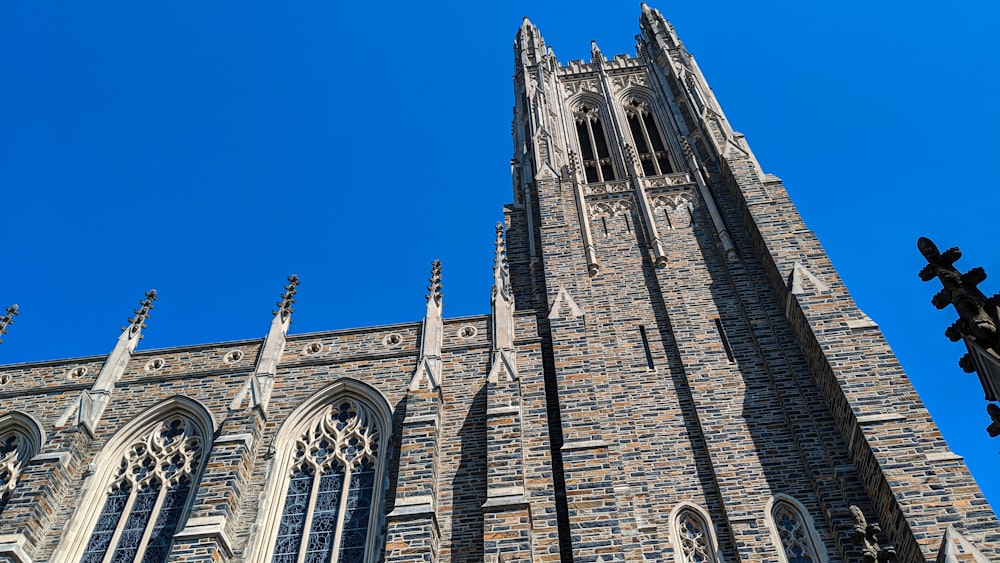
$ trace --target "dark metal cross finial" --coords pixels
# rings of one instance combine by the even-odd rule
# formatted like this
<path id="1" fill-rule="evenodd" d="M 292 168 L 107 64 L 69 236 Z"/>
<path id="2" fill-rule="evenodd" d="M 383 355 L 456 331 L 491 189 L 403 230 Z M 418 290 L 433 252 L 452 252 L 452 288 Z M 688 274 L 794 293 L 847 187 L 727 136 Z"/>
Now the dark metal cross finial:
<path id="1" fill-rule="evenodd" d="M 19 308 L 17 304 L 13 304 L 13 305 L 6 307 L 6 314 L 2 317 L 0 317 L 0 335 L 7 334 L 7 330 L 8 326 L 14 324 L 13 317 L 19 315 Z M 0 339 L 0 344 L 2 344 L 4 340 Z"/>
<path id="2" fill-rule="evenodd" d="M 961 340 L 966 344 L 967 352 L 959 361 L 959 366 L 967 373 L 977 372 L 987 401 L 1000 401 L 1000 308 L 1000 293 L 987 298 L 977 286 L 987 278 L 983 268 L 977 266 L 962 274 L 953 265 L 963 255 L 957 246 L 941 252 L 931 240 L 921 236 L 917 242 L 918 249 L 928 262 L 919 272 L 920 279 L 927 282 L 937 277 L 943 288 L 930 300 L 936 308 L 943 309 L 951 305 L 960 318 L 945 330 L 945 336 L 954 342 Z M 992 416 L 999 408 L 991 404 L 989 412 L 996 424 L 996 418 Z"/>
<path id="3" fill-rule="evenodd" d="M 287 278 L 289 283 L 284 286 L 284 291 L 281 296 L 281 300 L 275 303 L 279 307 L 277 311 L 272 311 L 272 314 L 279 315 L 282 321 L 289 320 L 291 315 L 295 311 L 292 307 L 296 300 L 294 297 L 297 292 L 297 287 L 299 284 L 299 277 L 293 274 Z"/>
<path id="4" fill-rule="evenodd" d="M 122 327 L 122 331 L 128 331 L 130 338 L 138 334 L 141 340 L 142 336 L 139 332 L 148 326 L 144 323 L 149 317 L 149 313 L 154 307 L 152 302 L 158 299 L 156 290 L 152 289 L 144 294 L 145 298 L 140 304 L 140 308 L 132 310 L 135 316 L 127 319 L 129 324 L 127 327 Z"/>

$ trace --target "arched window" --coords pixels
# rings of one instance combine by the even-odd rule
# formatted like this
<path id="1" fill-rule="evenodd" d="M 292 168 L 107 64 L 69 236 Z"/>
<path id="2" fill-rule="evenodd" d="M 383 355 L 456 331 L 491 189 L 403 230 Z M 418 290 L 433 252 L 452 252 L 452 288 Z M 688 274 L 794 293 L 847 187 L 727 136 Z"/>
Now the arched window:
<path id="1" fill-rule="evenodd" d="M 385 478 L 385 453 L 389 433 L 388 406 L 376 392 L 355 382 L 343 380 L 309 400 L 292 414 L 275 437 L 276 453 L 268 490 L 277 498 L 266 500 L 267 506 L 261 510 L 260 537 L 256 545 L 262 555 L 260 559 L 280 563 L 308 562 L 357 563 L 376 561 L 381 540 L 378 536 L 383 514 L 381 504 Z"/>
<path id="2" fill-rule="evenodd" d="M 817 536 L 811 519 L 800 502 L 786 495 L 777 495 L 769 502 L 768 513 L 768 523 L 771 529 L 772 537 L 779 546 L 783 562 L 788 563 L 818 563 L 825 560 L 825 549 Z"/>
<path id="3" fill-rule="evenodd" d="M 614 167 L 612 161 L 607 140 L 599 114 L 595 108 L 583 105 L 575 113 L 576 130 L 587 183 L 610 181 L 615 179 Z"/>
<path id="4" fill-rule="evenodd" d="M 633 98 L 626 102 L 624 107 L 630 130 L 636 149 L 637 155 L 645 175 L 649 176 L 670 174 L 673 170 L 670 164 L 668 153 L 653 116 L 646 102 Z"/>
<path id="5" fill-rule="evenodd" d="M 82 492 L 76 512 L 52 560 L 93 563 L 124 562 L 156 563 L 167 561 L 174 534 L 180 529 L 192 499 L 210 447 L 214 426 L 210 414 L 199 404 L 182 396 L 160 404 L 127 425 L 112 438 L 94 460 L 95 471 Z"/>
<path id="6" fill-rule="evenodd" d="M 682 563 L 718 563 L 717 548 L 712 525 L 705 511 L 689 503 L 683 503 L 674 510 L 671 519 L 671 524 L 672 537 L 677 555 L 676 560 Z"/>
<path id="7" fill-rule="evenodd" d="M 12 496 L 25 463 L 39 452 L 44 439 L 39 426 L 30 418 L 19 413 L 11 413 L 0 418 L 0 514 L 5 509 Z"/>

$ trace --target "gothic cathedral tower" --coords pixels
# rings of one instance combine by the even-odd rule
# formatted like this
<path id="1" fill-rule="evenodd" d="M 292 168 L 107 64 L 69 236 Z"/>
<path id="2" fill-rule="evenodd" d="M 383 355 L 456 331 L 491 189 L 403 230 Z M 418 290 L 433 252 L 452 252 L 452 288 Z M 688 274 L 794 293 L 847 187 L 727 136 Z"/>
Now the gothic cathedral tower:
<path id="1" fill-rule="evenodd" d="M 694 60 L 660 13 L 643 5 L 636 56 L 605 57 L 593 44 L 591 61 L 560 64 L 527 18 L 515 37 L 514 198 L 496 232 L 491 314 L 445 319 L 442 263 L 433 262 L 423 321 L 289 335 L 300 278 L 291 275 L 262 339 L 136 351 L 158 294 L 150 290 L 108 355 L 0 366 L 0 562 L 322 563 L 610 563 L 667 563 L 1000 562 L 1000 524 L 959 456 L 950 451 L 875 324 L 855 305 L 814 235 L 805 227 L 777 177 L 763 173 L 741 135 L 734 133 Z M 0 320 L 1 336 L 18 310 L 11 306 Z"/>
<path id="2" fill-rule="evenodd" d="M 643 4 L 636 56 L 606 57 L 593 42 L 590 62 L 559 63 L 537 29 L 526 17 L 516 37 L 513 181 L 515 202 L 506 209 L 510 269 L 518 309 L 535 308 L 540 328 L 562 561 L 918 561 L 1000 561 L 1000 526 L 958 455 L 951 453 L 874 322 L 856 306 L 813 233 L 806 228 L 777 177 L 764 173 L 741 135 L 732 129 L 697 65 L 660 12 Z"/>

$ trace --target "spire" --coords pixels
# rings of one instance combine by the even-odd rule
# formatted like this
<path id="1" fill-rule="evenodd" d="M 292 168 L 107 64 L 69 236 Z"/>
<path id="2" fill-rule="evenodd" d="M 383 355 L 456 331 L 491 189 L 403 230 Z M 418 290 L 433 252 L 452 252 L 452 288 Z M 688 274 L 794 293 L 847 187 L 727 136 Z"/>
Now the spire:
<path id="1" fill-rule="evenodd" d="M 279 309 L 271 313 L 283 323 L 290 323 L 291 314 L 295 312 L 291 307 L 296 301 L 294 297 L 297 292 L 297 287 L 299 284 L 299 279 L 297 275 L 293 274 L 287 278 L 288 284 L 284 286 L 285 292 L 281 294 L 281 301 L 275 302 Z"/>
<path id="2" fill-rule="evenodd" d="M 153 289 L 145 293 L 145 298 L 140 304 L 140 308 L 133 310 L 135 317 L 128 318 L 129 327 L 122 327 L 123 336 L 132 342 L 129 351 L 134 351 L 135 346 L 139 340 L 143 338 L 141 334 L 141 329 L 147 328 L 145 322 L 149 317 L 149 312 L 154 308 L 152 302 L 158 299 L 156 290 Z"/>
<path id="3" fill-rule="evenodd" d="M 539 64 L 548 51 L 538 28 L 525 16 L 518 31 L 515 43 L 516 61 L 516 65 L 533 66 Z"/>
<path id="4" fill-rule="evenodd" d="M 488 378 L 489 382 L 497 382 L 500 371 L 505 371 L 510 379 L 516 379 L 517 375 L 513 341 L 514 335 L 514 321 L 513 316 L 515 307 L 506 254 L 503 224 L 498 222 L 496 226 L 495 243 L 494 278 L 491 300 L 492 313 L 491 317 L 493 350 L 490 372 Z"/>
<path id="5" fill-rule="evenodd" d="M 421 385 L 424 379 L 427 379 L 429 387 L 433 390 L 439 387 L 441 376 L 441 352 L 443 337 L 443 320 L 442 316 L 443 300 L 441 277 L 441 260 L 433 260 L 429 281 L 425 316 L 422 323 L 420 355 L 417 368 L 411 380 L 410 389 L 417 390 Z"/>
<path id="6" fill-rule="evenodd" d="M 156 289 L 145 292 L 145 298 L 138 309 L 133 310 L 134 316 L 128 319 L 129 325 L 121 328 L 122 332 L 114 348 L 105 362 L 91 389 L 82 393 L 78 409 L 78 422 L 88 428 L 91 432 L 95 431 L 109 402 L 116 383 L 122 376 L 139 340 L 144 336 L 140 332 L 147 327 L 146 323 L 153 308 L 153 301 L 158 299 Z"/>
<path id="7" fill-rule="evenodd" d="M 591 62 L 594 63 L 601 62 L 605 62 L 606 60 L 602 52 L 597 44 L 595 40 L 591 40 L 591 54 L 592 58 Z"/>
<path id="8" fill-rule="evenodd" d="M 287 331 L 291 322 L 292 308 L 299 283 L 299 277 L 293 274 L 287 278 L 288 284 L 285 285 L 280 301 L 276 302 L 278 309 L 272 312 L 273 318 L 268 332 L 261 347 L 254 371 L 230 404 L 230 409 L 235 410 L 242 408 L 244 402 L 249 396 L 249 407 L 260 407 L 265 413 L 271 395 L 277 367 L 285 348 Z"/>
<path id="9" fill-rule="evenodd" d="M 6 314 L 2 317 L 0 317 L 0 336 L 7 334 L 7 326 L 14 324 L 13 317 L 19 315 L 19 308 L 17 304 L 14 304 L 6 308 Z M 0 339 L 0 344 L 4 343 L 2 339 Z"/>
<path id="10" fill-rule="evenodd" d="M 503 223 L 497 222 L 495 229 L 495 256 L 493 268 L 494 272 L 494 292 L 493 296 L 494 302 L 499 295 L 504 301 L 513 302 L 513 297 L 512 290 L 510 286 L 510 277 L 506 251 Z"/>

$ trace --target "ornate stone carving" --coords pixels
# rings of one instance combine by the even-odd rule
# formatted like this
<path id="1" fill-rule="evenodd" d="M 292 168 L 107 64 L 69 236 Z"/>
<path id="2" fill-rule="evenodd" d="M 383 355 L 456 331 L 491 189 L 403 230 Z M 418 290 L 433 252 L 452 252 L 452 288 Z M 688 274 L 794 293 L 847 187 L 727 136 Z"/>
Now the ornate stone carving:
<path id="1" fill-rule="evenodd" d="M 7 334 L 7 330 L 8 326 L 14 324 L 13 317 L 19 315 L 19 308 L 17 304 L 13 304 L 13 305 L 6 307 L 6 314 L 2 317 L 0 317 L 0 336 Z M 4 343 L 2 339 L 0 339 L 0 344 Z"/>
<path id="2" fill-rule="evenodd" d="M 425 379 L 431 390 L 437 390 L 440 384 L 442 373 L 442 366 L 441 353 L 443 338 L 443 320 L 442 316 L 443 300 L 441 277 L 441 260 L 435 260 L 432 264 L 430 283 L 427 287 L 429 292 L 426 296 L 427 302 L 425 316 L 422 323 L 420 355 L 417 368 L 411 379 L 409 389 L 413 391 L 418 390 Z"/>
<path id="3" fill-rule="evenodd" d="M 590 215 L 591 219 L 595 219 L 603 217 L 610 217 L 632 213 L 636 210 L 631 198 L 618 198 L 618 199 L 598 201 L 590 204 Z"/>
<path id="4" fill-rule="evenodd" d="M 567 81 L 563 83 L 563 87 L 566 94 L 571 96 L 585 91 L 600 94 L 600 90 L 596 78 L 585 79 L 572 81 Z"/>
<path id="5" fill-rule="evenodd" d="M 654 209 L 663 209 L 676 210 L 684 208 L 693 208 L 694 196 L 689 192 L 669 193 L 658 194 L 652 197 L 650 203 Z"/>
<path id="6" fill-rule="evenodd" d="M 22 440 L 20 435 L 16 432 L 10 432 L 0 438 L 0 512 L 5 507 L 13 492 L 20 474 L 21 462 L 23 455 Z"/>
<path id="7" fill-rule="evenodd" d="M 149 317 L 149 313 L 153 307 L 152 302 L 158 299 L 156 290 L 153 289 L 145 293 L 145 300 L 142 301 L 139 309 L 134 310 L 135 318 L 128 318 L 129 327 L 122 327 L 122 331 L 127 331 L 130 338 L 137 336 L 140 340 L 144 337 L 140 333 L 141 329 L 147 328 L 145 322 Z"/>
<path id="8" fill-rule="evenodd" d="M 850 509 L 854 522 L 852 537 L 855 543 L 861 547 L 863 560 L 867 563 L 897 561 L 895 547 L 891 545 L 879 546 L 877 535 L 882 532 L 880 526 L 876 523 L 868 523 L 862 511 L 856 505 L 850 505 Z"/>
<path id="9" fill-rule="evenodd" d="M 598 195 L 623 193 L 631 191 L 631 188 L 628 182 L 620 181 L 616 181 L 614 182 L 610 182 L 598 184 L 592 184 L 585 187 L 585 193 L 588 195 Z"/>
<path id="10" fill-rule="evenodd" d="M 647 85 L 645 73 L 643 71 L 639 73 L 632 73 L 615 75 L 611 79 L 612 84 L 615 91 L 619 91 L 632 86 L 645 86 Z"/>

